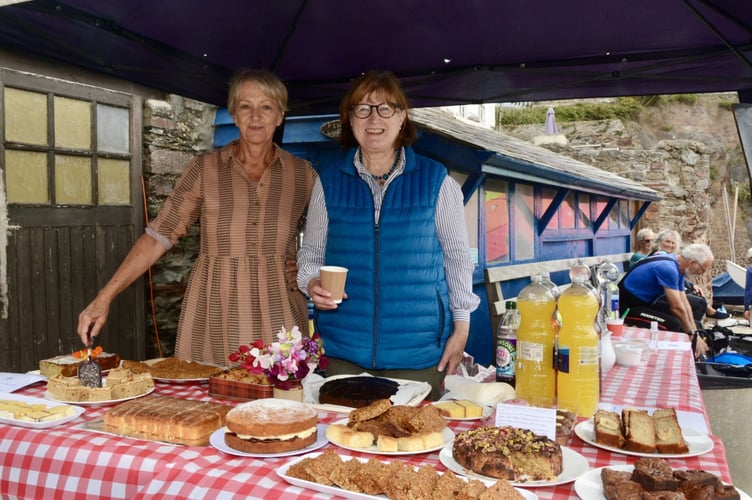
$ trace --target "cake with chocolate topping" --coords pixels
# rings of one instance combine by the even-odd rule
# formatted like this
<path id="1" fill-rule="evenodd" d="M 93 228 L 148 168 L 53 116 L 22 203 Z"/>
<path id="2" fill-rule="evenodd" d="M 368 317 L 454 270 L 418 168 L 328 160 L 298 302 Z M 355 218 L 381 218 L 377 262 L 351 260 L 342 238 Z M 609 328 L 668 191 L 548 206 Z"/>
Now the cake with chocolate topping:
<path id="1" fill-rule="evenodd" d="M 379 377 L 367 376 L 352 376 L 326 381 L 319 389 L 319 403 L 339 405 L 348 407 L 359 408 L 367 406 L 380 399 L 388 399 L 398 392 L 399 384 L 395 381 Z"/>
<path id="2" fill-rule="evenodd" d="M 555 480 L 562 470 L 563 466 L 562 451 L 559 444 L 543 436 L 537 435 L 531 431 L 508 426 L 500 427 L 484 426 L 460 433 L 456 437 L 453 444 L 453 457 L 461 465 L 475 472 L 486 476 L 522 482 L 532 480 Z"/>

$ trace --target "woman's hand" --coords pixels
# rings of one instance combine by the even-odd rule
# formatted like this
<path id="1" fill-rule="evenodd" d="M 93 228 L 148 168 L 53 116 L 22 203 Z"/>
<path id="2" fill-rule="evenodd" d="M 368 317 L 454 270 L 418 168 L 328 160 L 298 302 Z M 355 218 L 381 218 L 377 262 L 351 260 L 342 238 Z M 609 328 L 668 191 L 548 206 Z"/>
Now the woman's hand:
<path id="1" fill-rule="evenodd" d="M 320 280 L 318 277 L 313 279 L 308 283 L 307 288 L 308 294 L 316 308 L 322 310 L 332 310 L 337 309 L 338 305 L 331 298 L 331 293 L 320 285 Z M 343 300 L 347 300 L 347 294 L 343 293 Z"/>
<path id="2" fill-rule="evenodd" d="M 447 375 L 451 375 L 455 373 L 462 359 L 469 334 L 469 322 L 456 321 L 454 327 L 454 331 L 447 341 L 442 357 L 437 367 L 440 372 L 445 371 Z"/>
<path id="3" fill-rule="evenodd" d="M 79 321 L 77 331 L 84 345 L 88 345 L 88 334 L 94 337 L 98 336 L 108 317 L 111 301 L 102 296 L 98 296 L 79 314 Z"/>

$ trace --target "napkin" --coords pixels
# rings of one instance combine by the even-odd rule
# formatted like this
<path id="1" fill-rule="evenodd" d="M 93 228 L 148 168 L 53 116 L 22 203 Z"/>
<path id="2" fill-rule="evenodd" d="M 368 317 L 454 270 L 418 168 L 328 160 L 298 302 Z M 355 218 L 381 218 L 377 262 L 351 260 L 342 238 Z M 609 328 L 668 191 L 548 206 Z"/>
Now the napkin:
<path id="1" fill-rule="evenodd" d="M 515 398 L 516 394 L 515 390 L 511 385 L 501 382 L 480 382 L 458 375 L 446 375 L 444 382 L 445 389 L 449 391 L 442 396 L 441 400 L 452 399 L 466 399 L 484 405 L 492 406 L 498 403 L 506 401 Z"/>

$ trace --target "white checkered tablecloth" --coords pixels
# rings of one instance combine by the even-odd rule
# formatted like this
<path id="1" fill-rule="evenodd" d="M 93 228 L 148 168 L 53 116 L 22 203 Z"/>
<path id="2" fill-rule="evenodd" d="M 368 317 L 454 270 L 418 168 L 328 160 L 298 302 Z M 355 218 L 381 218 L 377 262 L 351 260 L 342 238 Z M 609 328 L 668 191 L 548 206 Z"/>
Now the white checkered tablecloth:
<path id="1" fill-rule="evenodd" d="M 210 447 L 177 446 L 92 432 L 79 428 L 82 422 L 99 418 L 108 407 L 88 407 L 80 419 L 44 431 L 0 424 L 0 493 L 3 497 L 38 498 L 176 498 L 193 499 L 216 498 L 329 498 L 323 494 L 289 485 L 277 476 L 275 470 L 291 458 L 260 459 L 232 457 Z M 615 366 L 605 379 L 602 402 L 649 407 L 670 406 L 680 410 L 701 413 L 707 419 L 690 351 L 660 351 L 651 366 L 630 368 Z M 696 457 L 670 460 L 672 467 L 702 469 L 718 474 L 726 481 L 731 481 L 723 444 L 716 436 L 711 436 L 715 446 L 709 453 Z M 573 435 L 567 446 L 585 457 L 591 467 L 633 463 L 637 457 L 618 454 L 590 446 Z M 211 400 L 205 384 L 171 384 L 157 383 L 156 394 L 190 399 Z M 542 499 L 577 498 L 572 483 L 553 487 L 531 488 Z M 415 465 L 431 464 L 441 471 L 446 470 L 436 453 L 393 457 Z M 47 386 L 41 382 L 16 393 L 42 398 Z M 478 422 L 451 422 L 451 428 L 456 432 L 472 428 Z M 647 331 L 625 327 L 624 337 L 647 337 Z M 322 413 L 319 420 L 325 424 L 341 418 L 342 414 Z M 668 339 L 680 342 L 688 341 L 686 334 L 664 333 Z M 337 448 L 342 455 L 369 456 Z M 234 406 L 235 402 L 217 400 Z"/>

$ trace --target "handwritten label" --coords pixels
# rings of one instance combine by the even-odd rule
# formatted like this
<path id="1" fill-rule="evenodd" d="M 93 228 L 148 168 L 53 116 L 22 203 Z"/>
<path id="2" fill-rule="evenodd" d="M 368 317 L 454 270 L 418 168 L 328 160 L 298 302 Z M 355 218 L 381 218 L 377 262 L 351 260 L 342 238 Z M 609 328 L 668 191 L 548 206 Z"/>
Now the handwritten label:
<path id="1" fill-rule="evenodd" d="M 45 381 L 46 377 L 40 375 L 27 373 L 27 374 L 22 373 L 0 372 L 0 392 L 5 392 L 10 393 L 27 386 L 38 382 Z"/>
<path id="2" fill-rule="evenodd" d="M 543 408 L 515 405 L 501 403 L 497 405 L 495 426 L 511 426 L 524 429 L 528 429 L 536 434 L 545 436 L 552 440 L 556 440 L 556 410 L 549 408 Z"/>

